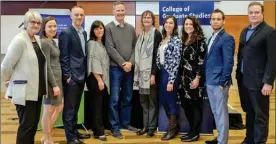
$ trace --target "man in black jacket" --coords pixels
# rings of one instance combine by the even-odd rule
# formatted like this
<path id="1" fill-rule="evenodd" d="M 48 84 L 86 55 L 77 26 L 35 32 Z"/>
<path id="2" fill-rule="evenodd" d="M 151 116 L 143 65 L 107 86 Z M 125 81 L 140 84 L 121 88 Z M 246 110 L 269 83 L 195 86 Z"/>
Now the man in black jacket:
<path id="1" fill-rule="evenodd" d="M 252 144 L 256 143 L 261 144 L 266 143 L 268 135 L 269 113 L 269 96 L 272 90 L 272 86 L 275 79 L 275 70 L 276 62 L 275 58 L 276 50 L 273 46 L 268 46 L 268 39 L 273 29 L 263 21 L 263 16 L 264 8 L 262 4 L 258 2 L 251 2 L 248 7 L 248 13 L 250 25 L 242 30 L 240 37 L 237 68 L 236 74 L 239 90 L 242 108 L 246 113 L 246 137 L 243 144 Z"/>

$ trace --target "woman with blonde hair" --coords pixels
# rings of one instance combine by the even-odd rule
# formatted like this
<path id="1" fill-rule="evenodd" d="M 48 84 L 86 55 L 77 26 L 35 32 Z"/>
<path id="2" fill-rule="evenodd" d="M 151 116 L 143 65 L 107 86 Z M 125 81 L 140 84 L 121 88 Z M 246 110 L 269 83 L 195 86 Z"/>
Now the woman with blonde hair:
<path id="1" fill-rule="evenodd" d="M 16 144 L 34 144 L 34 138 L 37 130 L 37 126 L 39 122 L 41 109 L 42 100 L 47 94 L 47 65 L 45 56 L 41 48 L 41 44 L 39 36 L 36 35 L 40 30 L 42 19 L 41 15 L 35 11 L 29 11 L 25 14 L 24 21 L 24 30 L 15 36 L 8 48 L 6 54 L 1 65 L 1 81 L 6 83 L 7 89 L 6 98 L 11 98 L 13 103 L 15 104 L 17 113 L 19 118 L 19 125 L 17 133 Z"/>

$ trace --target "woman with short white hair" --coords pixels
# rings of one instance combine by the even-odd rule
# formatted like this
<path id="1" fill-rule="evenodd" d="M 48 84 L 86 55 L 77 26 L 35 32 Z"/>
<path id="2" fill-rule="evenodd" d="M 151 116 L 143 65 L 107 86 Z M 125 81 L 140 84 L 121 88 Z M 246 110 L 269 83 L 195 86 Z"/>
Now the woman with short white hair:
<path id="1" fill-rule="evenodd" d="M 16 143 L 19 144 L 34 144 L 34 138 L 37 130 L 37 126 L 40 118 L 41 107 L 43 96 L 47 96 L 47 69 L 46 58 L 41 49 L 40 37 L 36 35 L 40 30 L 42 19 L 41 15 L 35 11 L 29 11 L 25 14 L 24 23 L 24 30 L 15 36 L 9 46 L 6 54 L 1 65 L 1 81 L 5 83 L 7 87 L 6 98 L 11 98 L 13 103 L 15 104 L 19 119 L 19 127 L 18 127 Z"/>

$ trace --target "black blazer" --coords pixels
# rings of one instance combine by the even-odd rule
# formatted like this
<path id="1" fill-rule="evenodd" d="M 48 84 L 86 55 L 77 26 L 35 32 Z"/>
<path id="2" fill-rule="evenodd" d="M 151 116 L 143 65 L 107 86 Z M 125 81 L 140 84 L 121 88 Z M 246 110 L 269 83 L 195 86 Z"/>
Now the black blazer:
<path id="1" fill-rule="evenodd" d="M 83 52 L 80 38 L 76 30 L 72 25 L 65 30 L 60 33 L 59 38 L 60 58 L 61 66 L 62 68 L 63 80 L 67 80 L 69 78 L 78 83 L 84 83 L 87 73 L 87 34 L 85 31 L 83 32 L 85 40 L 85 55 Z"/>
<path id="2" fill-rule="evenodd" d="M 157 52 L 159 45 L 162 40 L 162 36 L 160 32 L 157 30 L 155 30 L 154 41 L 154 47 L 152 59 L 152 65 L 151 74 L 156 75 L 158 70 L 156 63 Z"/>
<path id="3" fill-rule="evenodd" d="M 273 81 L 275 78 L 275 74 L 272 74 L 271 67 L 273 65 L 275 65 L 275 62 L 268 58 L 275 56 L 275 47 L 274 50 L 271 46 L 270 49 L 267 44 L 269 35 L 270 35 L 273 30 L 273 28 L 268 25 L 264 22 L 263 22 L 258 25 L 253 33 L 250 38 L 246 42 L 246 35 L 248 27 L 244 28 L 240 36 L 239 48 L 237 62 L 236 78 L 238 79 L 240 78 L 241 70 L 241 64 L 243 59 L 243 82 L 245 86 L 249 89 L 255 90 L 259 90 L 262 89 L 264 83 L 266 83 L 272 85 Z"/>

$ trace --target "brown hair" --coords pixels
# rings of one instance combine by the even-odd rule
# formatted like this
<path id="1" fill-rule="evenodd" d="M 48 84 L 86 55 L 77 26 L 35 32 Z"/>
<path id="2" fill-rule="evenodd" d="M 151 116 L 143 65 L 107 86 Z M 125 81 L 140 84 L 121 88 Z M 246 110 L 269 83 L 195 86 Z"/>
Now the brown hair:
<path id="1" fill-rule="evenodd" d="M 41 31 L 41 35 L 40 33 L 41 38 L 47 38 L 46 32 L 45 29 L 47 23 L 52 20 L 55 20 L 57 24 L 57 22 L 56 19 L 54 17 L 50 16 L 46 17 L 45 19 L 43 19 Z M 56 35 L 52 38 L 56 38 L 57 36 L 57 32 Z"/>
<path id="2" fill-rule="evenodd" d="M 163 24 L 163 28 L 162 33 L 163 39 L 165 39 L 167 35 L 166 36 L 167 33 L 164 26 L 167 20 L 171 18 L 171 20 L 172 18 L 174 22 L 174 26 L 173 31 L 171 37 L 176 36 L 174 35 L 178 35 L 178 28 L 177 19 L 172 15 L 170 15 L 166 17 Z"/>
<path id="3" fill-rule="evenodd" d="M 84 10 L 82 6 L 81 6 L 75 5 L 77 6 L 73 6 L 71 9 L 71 13 L 73 9 L 76 8 L 80 8 Z"/>
<path id="4" fill-rule="evenodd" d="M 248 6 L 248 8 L 252 6 L 260 6 L 261 8 L 262 13 L 264 13 L 264 8 L 263 4 L 262 4 L 259 2 L 251 2 Z"/>
<path id="5" fill-rule="evenodd" d="M 194 28 L 194 32 L 192 34 L 189 42 L 187 43 L 190 44 L 191 44 L 195 42 L 196 41 L 204 39 L 204 34 L 202 28 L 201 28 L 199 20 L 194 16 L 187 16 L 186 18 L 185 16 L 183 23 L 182 34 L 181 39 L 184 44 L 188 39 L 189 35 L 188 37 L 188 33 L 186 33 L 185 28 L 185 22 L 187 19 L 191 20 Z"/>
<path id="6" fill-rule="evenodd" d="M 153 24 L 152 22 L 152 25 L 155 26 L 155 17 L 152 11 L 148 10 L 147 10 L 143 12 L 141 18 L 141 27 L 144 27 L 143 22 L 143 17 L 149 14 L 151 16 Z"/>
<path id="7" fill-rule="evenodd" d="M 118 5 L 120 5 L 120 4 L 125 6 L 125 4 L 124 3 L 120 1 L 117 1 L 113 3 L 113 8 Z"/>
<path id="8" fill-rule="evenodd" d="M 211 16 L 212 18 L 212 14 L 215 13 L 221 13 L 222 15 L 222 19 L 225 20 L 225 15 L 223 11 L 219 9 L 216 9 L 212 11 Z"/>

